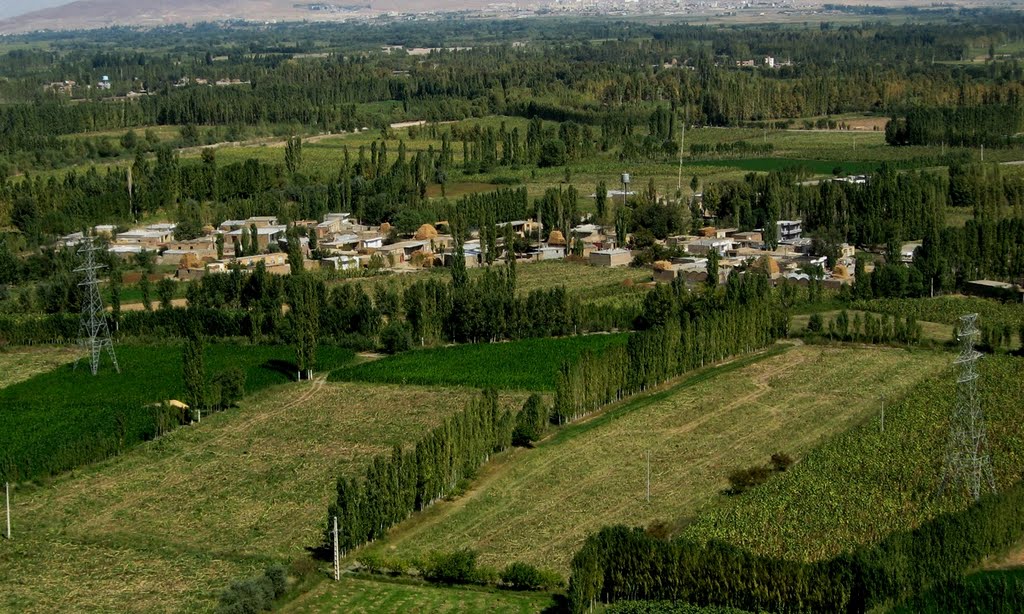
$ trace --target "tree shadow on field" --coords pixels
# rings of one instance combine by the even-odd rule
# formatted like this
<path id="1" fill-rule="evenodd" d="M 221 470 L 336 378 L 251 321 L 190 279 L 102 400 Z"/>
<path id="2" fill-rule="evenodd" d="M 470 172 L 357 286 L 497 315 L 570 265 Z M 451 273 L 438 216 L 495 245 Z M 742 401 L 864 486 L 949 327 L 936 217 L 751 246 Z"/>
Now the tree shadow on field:
<path id="1" fill-rule="evenodd" d="M 278 359 L 271 359 L 261 365 L 261 368 L 280 373 L 290 379 L 294 378 L 298 371 L 298 367 L 294 362 Z"/>
<path id="2" fill-rule="evenodd" d="M 330 546 L 322 543 L 315 546 L 308 546 L 305 548 L 306 552 L 310 554 L 314 560 L 321 561 L 333 561 L 333 548 Z"/>
<path id="3" fill-rule="evenodd" d="M 560 593 L 552 594 L 553 603 L 541 611 L 541 614 L 562 614 L 570 612 L 568 599 L 566 595 Z"/>

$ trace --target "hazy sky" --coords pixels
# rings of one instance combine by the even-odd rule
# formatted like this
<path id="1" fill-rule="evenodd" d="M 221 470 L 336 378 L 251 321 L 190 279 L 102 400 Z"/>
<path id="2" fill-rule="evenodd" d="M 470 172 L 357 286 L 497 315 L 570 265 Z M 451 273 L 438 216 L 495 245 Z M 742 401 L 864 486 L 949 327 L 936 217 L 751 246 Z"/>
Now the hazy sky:
<path id="1" fill-rule="evenodd" d="M 73 0 L 0 0 L 0 19 L 11 17 L 36 10 L 70 3 Z"/>

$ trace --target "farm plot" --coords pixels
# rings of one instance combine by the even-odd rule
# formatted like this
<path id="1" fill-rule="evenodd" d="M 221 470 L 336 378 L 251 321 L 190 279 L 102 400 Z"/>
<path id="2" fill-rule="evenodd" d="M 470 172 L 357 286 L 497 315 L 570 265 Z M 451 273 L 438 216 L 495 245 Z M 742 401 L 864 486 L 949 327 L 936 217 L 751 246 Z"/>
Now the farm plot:
<path id="1" fill-rule="evenodd" d="M 557 373 L 563 362 L 573 360 L 584 351 L 599 352 L 610 347 L 625 345 L 628 333 L 617 333 L 555 338 L 531 339 L 500 343 L 481 343 L 412 351 L 338 370 L 331 374 L 331 379 L 339 381 L 359 381 L 401 384 L 436 385 L 533 391 L 554 391 Z"/>
<path id="2" fill-rule="evenodd" d="M 338 583 L 324 582 L 313 591 L 281 609 L 285 613 L 301 614 L 324 613 L 382 614 L 388 612 L 480 612 L 529 614 L 541 612 L 555 603 L 550 595 L 539 593 L 523 593 L 478 589 L 470 587 L 441 587 L 418 584 L 403 583 L 345 576 Z"/>
<path id="3" fill-rule="evenodd" d="M 674 525 L 714 501 L 727 485 L 726 476 L 735 469 L 764 463 L 779 450 L 799 459 L 824 440 L 851 427 L 878 409 L 878 394 L 898 395 L 916 382 L 948 365 L 946 355 L 891 349 L 801 346 L 761 359 L 750 357 L 719 368 L 717 377 L 699 372 L 667 391 L 631 401 L 594 420 L 569 427 L 533 450 L 518 449 L 485 471 L 477 486 L 461 499 L 439 504 L 396 530 L 393 537 L 369 548 L 394 556 L 416 556 L 442 548 L 470 547 L 480 551 L 482 563 L 501 566 L 517 559 L 566 573 L 572 556 L 587 534 L 609 524 L 648 525 L 657 521 Z M 650 502 L 646 501 L 646 454 L 650 453 Z"/>
<path id="4" fill-rule="evenodd" d="M 0 388 L 4 388 L 29 379 L 35 376 L 71 362 L 82 356 L 82 352 L 76 347 L 48 346 L 38 346 L 34 347 L 19 347 L 0 350 Z"/>
<path id="5" fill-rule="evenodd" d="M 78 369 L 65 365 L 0 390 L 0 479 L 27 480 L 60 472 L 115 454 L 140 441 L 150 439 L 166 427 L 159 404 L 164 401 L 183 398 L 181 349 L 173 345 L 117 347 L 121 373 L 114 372 L 105 356 L 99 375 L 92 376 L 86 364 Z M 295 350 L 285 346 L 253 346 L 211 345 L 207 349 L 205 362 L 211 376 L 232 367 L 240 368 L 246 376 L 245 390 L 250 393 L 291 380 L 293 370 L 290 366 Z M 319 354 L 321 368 L 332 369 L 352 359 L 352 351 L 325 347 Z"/>
<path id="6" fill-rule="evenodd" d="M 685 534 L 698 539 L 721 539 L 763 554 L 806 560 L 825 559 L 858 545 L 876 542 L 895 531 L 910 529 L 941 513 L 965 508 L 968 502 L 964 496 L 939 497 L 949 416 L 956 398 L 954 374 L 948 368 L 954 356 L 948 353 L 938 356 L 947 369 L 908 391 L 905 397 L 893 397 L 893 391 L 858 378 L 849 378 L 847 386 L 862 388 L 868 399 L 884 395 L 890 399 L 886 407 L 884 432 L 878 419 L 854 428 L 808 454 L 798 465 L 778 478 L 702 516 Z M 1024 396 L 1024 360 L 1007 356 L 989 356 L 980 362 L 982 404 L 987 416 L 990 447 L 997 487 L 1019 480 L 1024 466 L 1024 431 L 1020 401 Z M 910 380 L 913 362 L 907 360 L 891 365 L 894 379 Z"/>
<path id="7" fill-rule="evenodd" d="M 413 441 L 464 405 L 476 392 L 425 388 L 354 384 L 329 384 L 323 379 L 276 387 L 232 410 L 205 417 L 201 423 L 136 447 L 124 455 L 57 478 L 46 487 L 24 486 L 13 492 L 15 540 L 0 544 L 0 611 L 49 612 L 70 608 L 79 611 L 168 612 L 209 611 L 218 592 L 232 580 L 249 575 L 271 562 L 306 556 L 306 549 L 320 544 L 326 509 L 338 475 L 362 472 L 374 455 Z M 503 398 L 503 403 L 521 405 L 521 396 Z"/>

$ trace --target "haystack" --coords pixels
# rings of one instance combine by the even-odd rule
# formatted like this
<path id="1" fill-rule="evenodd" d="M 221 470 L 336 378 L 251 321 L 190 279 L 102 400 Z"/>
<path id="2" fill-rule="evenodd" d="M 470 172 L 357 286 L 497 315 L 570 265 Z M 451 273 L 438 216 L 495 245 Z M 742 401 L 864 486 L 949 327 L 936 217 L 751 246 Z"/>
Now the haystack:
<path id="1" fill-rule="evenodd" d="M 715 237 L 717 232 L 716 228 L 712 226 L 702 227 L 699 232 L 701 236 L 706 238 Z"/>
<path id="2" fill-rule="evenodd" d="M 415 240 L 427 240 L 437 238 L 438 233 L 435 227 L 429 224 L 424 224 L 419 227 L 414 236 Z"/>
<path id="3" fill-rule="evenodd" d="M 660 260 L 653 263 L 653 269 L 656 271 L 666 271 L 671 269 L 671 262 L 664 260 Z"/>
<path id="4" fill-rule="evenodd" d="M 553 245 L 565 245 L 566 243 L 564 235 L 558 230 L 553 230 L 549 235 L 548 240 L 548 244 Z"/>
<path id="5" fill-rule="evenodd" d="M 850 273 L 848 269 L 845 265 L 841 264 L 837 264 L 833 269 L 833 277 L 842 280 L 849 280 L 851 277 Z"/>
<path id="6" fill-rule="evenodd" d="M 391 223 L 384 222 L 380 225 L 379 230 L 380 234 L 385 236 L 389 235 L 392 229 Z"/>

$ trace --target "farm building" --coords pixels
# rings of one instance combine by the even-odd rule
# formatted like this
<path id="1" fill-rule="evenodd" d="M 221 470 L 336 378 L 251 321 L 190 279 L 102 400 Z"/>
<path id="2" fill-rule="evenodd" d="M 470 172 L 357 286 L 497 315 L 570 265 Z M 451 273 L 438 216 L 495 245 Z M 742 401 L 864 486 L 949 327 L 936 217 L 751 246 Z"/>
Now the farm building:
<path id="1" fill-rule="evenodd" d="M 594 251 L 590 253 L 589 258 L 590 263 L 597 266 L 615 267 L 624 266 L 628 266 L 632 260 L 632 253 L 626 249 L 607 249 Z"/>
<path id="2" fill-rule="evenodd" d="M 704 238 L 691 241 L 685 245 L 687 253 L 703 256 L 707 255 L 712 251 L 717 251 L 719 255 L 724 257 L 727 251 L 733 248 L 733 242 L 731 239 L 709 238 Z"/>
<path id="3" fill-rule="evenodd" d="M 284 226 L 257 226 L 257 242 L 259 250 L 266 250 L 272 242 L 276 242 L 284 237 L 287 228 Z M 239 249 L 237 246 L 241 244 L 241 236 L 243 231 L 248 232 L 248 227 L 233 230 L 227 233 L 228 239 L 232 244 L 236 246 L 235 252 L 238 253 Z"/>

